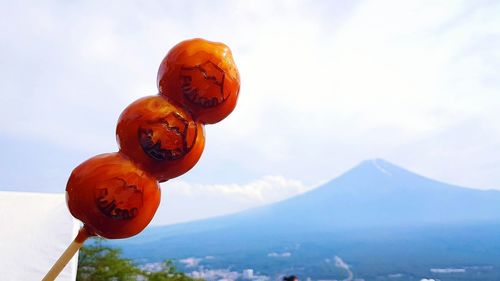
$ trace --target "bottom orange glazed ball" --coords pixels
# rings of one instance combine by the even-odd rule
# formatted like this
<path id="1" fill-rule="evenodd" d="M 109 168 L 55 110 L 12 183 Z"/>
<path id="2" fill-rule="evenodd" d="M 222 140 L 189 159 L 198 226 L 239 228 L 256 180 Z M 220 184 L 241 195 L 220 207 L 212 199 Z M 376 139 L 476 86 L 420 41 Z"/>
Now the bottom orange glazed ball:
<path id="1" fill-rule="evenodd" d="M 122 154 L 118 153 L 110 153 L 96 156 L 84 162 L 74 169 L 67 183 L 66 192 L 67 204 L 72 215 L 83 222 L 88 230 L 97 235 L 107 238 L 126 238 L 138 234 L 147 226 L 153 217 L 159 205 L 160 199 L 160 191 L 157 181 L 151 176 L 139 168 Z"/>

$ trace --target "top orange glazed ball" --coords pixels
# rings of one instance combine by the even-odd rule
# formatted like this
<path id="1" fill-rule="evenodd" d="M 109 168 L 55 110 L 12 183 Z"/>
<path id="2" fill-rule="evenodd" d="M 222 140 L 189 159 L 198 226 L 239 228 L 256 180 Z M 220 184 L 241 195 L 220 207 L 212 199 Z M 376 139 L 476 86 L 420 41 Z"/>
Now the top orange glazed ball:
<path id="1" fill-rule="evenodd" d="M 236 104 L 240 87 L 240 77 L 230 50 L 225 44 L 213 42 L 198 38 L 184 41 L 178 44 L 171 49 L 163 60 L 159 68 L 157 81 L 160 94 L 180 104 L 192 113 L 195 120 L 207 124 L 217 123 L 229 115 L 233 110 Z"/>

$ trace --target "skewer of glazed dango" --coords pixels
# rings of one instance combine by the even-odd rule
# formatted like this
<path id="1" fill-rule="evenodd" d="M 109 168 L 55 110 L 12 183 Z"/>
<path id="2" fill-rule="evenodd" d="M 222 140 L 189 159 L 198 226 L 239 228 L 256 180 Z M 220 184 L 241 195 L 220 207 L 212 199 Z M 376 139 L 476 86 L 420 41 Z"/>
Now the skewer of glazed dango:
<path id="1" fill-rule="evenodd" d="M 67 205 L 72 215 L 83 223 L 78 235 L 42 280 L 54 280 L 67 263 L 88 237 L 97 236 L 110 239 L 127 238 L 140 233 L 151 221 L 160 203 L 160 188 L 158 183 L 180 176 L 190 170 L 200 158 L 205 145 L 204 124 L 214 124 L 226 118 L 235 108 L 240 88 L 240 78 L 230 50 L 226 45 L 201 39 L 192 39 L 180 43 L 172 48 L 161 63 L 157 78 L 159 95 L 143 97 L 129 105 L 119 117 L 116 132 L 119 151 L 95 156 L 87 160 L 75 168 L 70 175 L 66 189 Z"/>

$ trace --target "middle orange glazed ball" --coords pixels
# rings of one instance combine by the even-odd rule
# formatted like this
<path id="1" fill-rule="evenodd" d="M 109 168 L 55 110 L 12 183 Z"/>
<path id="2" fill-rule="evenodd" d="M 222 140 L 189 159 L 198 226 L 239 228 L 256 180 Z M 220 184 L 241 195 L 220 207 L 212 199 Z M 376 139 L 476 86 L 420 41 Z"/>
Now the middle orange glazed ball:
<path id="1" fill-rule="evenodd" d="M 120 151 L 161 182 L 182 175 L 193 167 L 201 156 L 205 142 L 203 125 L 194 121 L 189 113 L 178 106 L 171 104 L 163 96 L 149 96 L 140 99 L 128 106 L 122 113 L 119 118 L 116 133 Z"/>

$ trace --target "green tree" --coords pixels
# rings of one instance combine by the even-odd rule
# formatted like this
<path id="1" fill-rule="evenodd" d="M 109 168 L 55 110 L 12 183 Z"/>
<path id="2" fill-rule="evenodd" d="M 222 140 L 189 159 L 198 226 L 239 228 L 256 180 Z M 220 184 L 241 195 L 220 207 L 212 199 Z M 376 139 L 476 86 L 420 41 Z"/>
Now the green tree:
<path id="1" fill-rule="evenodd" d="M 121 257 L 121 249 L 109 247 L 102 244 L 102 239 L 94 239 L 94 243 L 82 247 L 79 254 L 79 258 L 77 276 L 76 281 L 134 281 L 138 280 L 153 281 L 194 281 L 194 279 L 181 272 L 179 272 L 171 261 L 165 261 L 158 272 L 149 272 L 142 270 L 131 260 Z"/>
<path id="2" fill-rule="evenodd" d="M 125 281 L 135 281 L 142 272 L 135 266 L 131 260 L 121 258 L 121 251 L 120 249 L 103 246 L 100 239 L 95 239 L 93 244 L 80 248 L 77 277 L 77 281 Z"/>

